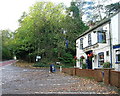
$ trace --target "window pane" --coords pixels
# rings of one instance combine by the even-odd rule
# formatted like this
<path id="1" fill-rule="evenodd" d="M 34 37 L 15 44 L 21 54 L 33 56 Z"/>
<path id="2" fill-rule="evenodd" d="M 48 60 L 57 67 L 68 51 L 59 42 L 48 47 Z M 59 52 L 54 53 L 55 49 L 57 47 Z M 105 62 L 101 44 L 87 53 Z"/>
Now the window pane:
<path id="1" fill-rule="evenodd" d="M 120 62 L 120 50 L 118 50 L 120 49 L 116 50 L 116 63 Z"/>
<path id="2" fill-rule="evenodd" d="M 98 35 L 98 42 L 101 43 L 105 43 L 106 41 L 106 39 L 105 32 L 99 32 Z"/>
<path id="3" fill-rule="evenodd" d="M 83 38 L 81 38 L 80 41 L 80 49 L 83 49 Z"/>
<path id="4" fill-rule="evenodd" d="M 109 51 L 106 51 L 106 56 L 109 56 Z"/>
<path id="5" fill-rule="evenodd" d="M 118 54 L 118 61 L 120 61 L 120 54 Z"/>
<path id="6" fill-rule="evenodd" d="M 99 33 L 99 42 L 102 42 L 103 38 L 102 33 Z"/>
<path id="7" fill-rule="evenodd" d="M 103 65 L 104 61 L 104 53 L 102 52 L 98 54 L 98 64 L 99 66 Z"/>
<path id="8" fill-rule="evenodd" d="M 92 45 L 91 40 L 91 34 L 88 34 L 88 45 Z"/>

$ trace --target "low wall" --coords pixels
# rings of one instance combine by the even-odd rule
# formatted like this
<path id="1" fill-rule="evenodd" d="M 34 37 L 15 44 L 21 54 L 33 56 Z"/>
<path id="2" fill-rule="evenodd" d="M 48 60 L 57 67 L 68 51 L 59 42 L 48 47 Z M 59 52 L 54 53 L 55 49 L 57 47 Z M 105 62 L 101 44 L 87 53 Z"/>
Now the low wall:
<path id="1" fill-rule="evenodd" d="M 82 77 L 89 77 L 93 78 L 97 81 L 100 82 L 104 81 L 105 84 L 109 85 L 109 84 L 113 86 L 119 87 L 120 89 L 120 71 L 115 71 L 112 69 L 103 69 L 105 70 L 99 69 L 93 69 L 95 70 L 91 69 L 86 69 L 72 68 L 63 68 L 62 72 L 66 73 L 70 75 L 74 75 Z"/>
<path id="2" fill-rule="evenodd" d="M 103 70 L 101 69 L 96 69 L 94 70 L 95 72 L 95 76 L 94 76 L 96 81 L 101 82 L 103 82 L 103 73 L 102 75 Z"/>
<path id="3" fill-rule="evenodd" d="M 75 75 L 74 70 L 76 69 L 74 68 L 64 68 L 63 67 L 62 72 L 66 73 L 70 75 Z"/>
<path id="4" fill-rule="evenodd" d="M 88 77 L 93 78 L 97 81 L 99 82 L 103 81 L 102 73 L 101 70 L 97 70 L 96 68 L 96 70 L 90 69 L 86 69 L 72 68 L 63 68 L 62 72 L 63 71 L 65 73 L 69 74 L 70 75 L 74 75 L 82 77 Z"/>
<path id="5" fill-rule="evenodd" d="M 120 87 L 120 71 L 111 71 L 110 74 L 110 84 L 117 87 Z"/>
<path id="6" fill-rule="evenodd" d="M 76 68 L 76 75 L 82 77 L 93 77 L 93 79 L 95 74 L 93 73 L 95 73 L 94 70 L 90 69 L 82 69 Z"/>

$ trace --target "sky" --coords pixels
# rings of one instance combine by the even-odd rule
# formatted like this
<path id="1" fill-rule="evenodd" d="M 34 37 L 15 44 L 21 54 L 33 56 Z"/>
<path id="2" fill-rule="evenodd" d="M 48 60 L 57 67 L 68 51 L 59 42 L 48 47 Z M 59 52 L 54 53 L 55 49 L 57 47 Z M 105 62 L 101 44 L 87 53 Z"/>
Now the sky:
<path id="1" fill-rule="evenodd" d="M 17 29 L 19 24 L 18 21 L 18 20 L 21 16 L 24 11 L 27 12 L 30 6 L 32 6 L 35 2 L 40 1 L 47 1 L 45 2 L 50 1 L 57 3 L 61 3 L 62 2 L 67 6 L 69 6 L 71 1 L 73 0 L 1 0 L 0 3 L 0 30 L 8 29 L 12 31 L 16 30 Z M 111 1 L 117 2 L 120 0 L 113 0 Z"/>
<path id="2" fill-rule="evenodd" d="M 18 19 L 21 17 L 23 12 L 26 11 L 24 12 L 28 11 L 29 7 L 33 5 L 35 2 L 40 1 L 47 1 L 45 2 L 50 1 L 57 3 L 61 3 L 61 2 L 65 3 L 65 5 L 69 6 L 71 0 L 0 0 L 0 30 L 8 29 L 12 31 L 13 31 L 18 28 L 19 22 L 18 24 Z"/>

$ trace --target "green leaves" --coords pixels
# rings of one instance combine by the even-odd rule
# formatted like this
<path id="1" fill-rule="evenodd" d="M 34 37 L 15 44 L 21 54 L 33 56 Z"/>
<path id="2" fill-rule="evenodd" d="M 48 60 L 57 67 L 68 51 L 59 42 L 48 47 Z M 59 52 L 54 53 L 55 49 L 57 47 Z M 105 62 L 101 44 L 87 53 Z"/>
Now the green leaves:
<path id="1" fill-rule="evenodd" d="M 2 59 L 5 60 L 12 59 L 13 57 L 13 51 L 12 42 L 11 42 L 13 38 L 13 33 L 8 30 L 0 30 L 0 31 L 2 34 L 2 49 L 1 47 L 2 51 Z"/>
<path id="2" fill-rule="evenodd" d="M 61 4 L 56 5 L 50 2 L 37 2 L 31 7 L 29 13 L 23 13 L 23 14 L 20 19 L 22 21 L 18 22 L 20 23 L 20 27 L 16 30 L 13 41 L 15 46 L 14 51 L 19 59 L 23 59 L 26 60 L 30 59 L 30 61 L 34 61 L 36 56 L 38 55 L 51 61 L 54 60 L 58 60 L 58 56 L 59 57 L 63 58 L 66 53 L 69 52 L 69 54 L 74 55 L 75 55 L 75 39 L 79 34 L 83 32 L 83 30 L 86 26 L 84 24 L 81 20 L 82 19 L 75 19 L 69 16 L 66 11 L 65 7 Z M 69 42 L 69 47 L 67 50 L 66 45 L 66 40 L 70 41 Z M 24 54 L 24 59 L 23 57 Z"/>

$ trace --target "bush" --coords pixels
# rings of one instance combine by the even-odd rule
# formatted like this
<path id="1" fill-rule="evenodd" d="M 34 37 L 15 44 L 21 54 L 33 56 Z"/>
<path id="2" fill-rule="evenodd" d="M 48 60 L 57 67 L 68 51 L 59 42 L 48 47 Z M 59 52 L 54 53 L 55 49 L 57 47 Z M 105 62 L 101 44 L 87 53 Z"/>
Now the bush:
<path id="1" fill-rule="evenodd" d="M 110 68 L 110 62 L 106 62 L 104 63 L 103 64 L 103 68 Z"/>
<path id="2" fill-rule="evenodd" d="M 86 69 L 87 67 L 87 65 L 83 63 L 82 65 L 82 69 Z"/>

